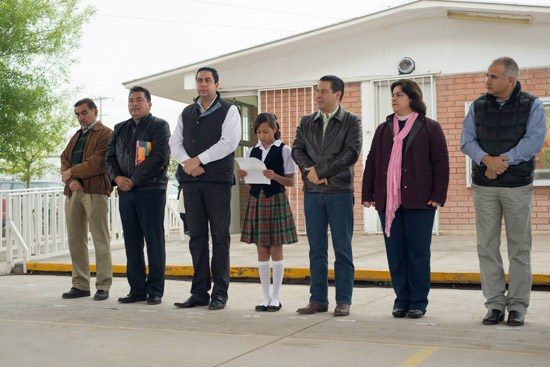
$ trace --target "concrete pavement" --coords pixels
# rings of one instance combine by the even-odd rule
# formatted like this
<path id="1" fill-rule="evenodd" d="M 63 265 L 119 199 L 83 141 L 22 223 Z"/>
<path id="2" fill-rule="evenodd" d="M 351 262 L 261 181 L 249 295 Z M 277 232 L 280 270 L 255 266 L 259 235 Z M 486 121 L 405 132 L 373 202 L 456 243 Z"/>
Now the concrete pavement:
<path id="1" fill-rule="evenodd" d="M 274 366 L 410 366 L 439 367 L 550 366 L 550 319 L 547 314 L 550 301 L 550 292 L 533 291 L 525 326 L 512 328 L 503 323 L 497 326 L 483 326 L 480 321 L 485 312 L 481 290 L 432 289 L 427 314 L 423 319 L 395 319 L 390 315 L 394 296 L 391 288 L 379 287 L 355 288 L 350 317 L 332 317 L 334 305 L 334 287 L 328 289 L 331 302 L 329 312 L 315 315 L 298 315 L 294 311 L 308 302 L 308 286 L 283 284 L 281 293 L 283 308 L 277 313 L 256 313 L 253 307 L 262 300 L 261 286 L 256 283 L 234 282 L 230 284 L 228 305 L 223 311 L 209 311 L 205 306 L 187 310 L 174 308 L 172 304 L 187 298 L 190 287 L 190 281 L 168 280 L 162 305 L 149 306 L 144 303 L 120 304 L 115 299 L 128 293 L 126 278 L 116 277 L 111 290 L 111 298 L 103 302 L 94 301 L 89 297 L 72 300 L 63 300 L 60 295 L 70 288 L 70 278 L 65 276 L 39 275 L 0 275 L 0 366 L 26 366 L 30 365 L 95 367 L 100 366 L 237 366 L 241 367 Z"/>

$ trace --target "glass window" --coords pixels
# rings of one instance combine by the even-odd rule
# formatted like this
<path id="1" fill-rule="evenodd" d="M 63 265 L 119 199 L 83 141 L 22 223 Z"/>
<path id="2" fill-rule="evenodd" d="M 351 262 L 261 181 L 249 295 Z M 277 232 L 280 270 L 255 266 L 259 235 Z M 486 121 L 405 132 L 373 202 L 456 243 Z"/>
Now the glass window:
<path id="1" fill-rule="evenodd" d="M 541 151 L 536 155 L 535 160 L 536 163 L 535 176 L 536 184 L 539 185 L 550 186 L 550 99 L 541 99 L 544 104 L 546 114 L 547 132 L 544 145 Z"/>
<path id="2" fill-rule="evenodd" d="M 236 157 L 243 157 L 247 150 L 255 145 L 256 138 L 253 129 L 253 124 L 255 119 L 257 115 L 257 107 L 253 105 L 247 104 L 234 99 L 229 101 L 238 107 L 241 115 L 241 123 L 242 133 L 241 140 L 239 146 L 236 151 Z"/>

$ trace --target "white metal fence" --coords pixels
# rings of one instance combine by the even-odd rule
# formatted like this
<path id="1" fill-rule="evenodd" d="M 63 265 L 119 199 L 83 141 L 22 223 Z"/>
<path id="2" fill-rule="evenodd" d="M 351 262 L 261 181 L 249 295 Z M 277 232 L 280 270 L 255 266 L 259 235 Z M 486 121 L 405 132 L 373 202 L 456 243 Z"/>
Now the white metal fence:
<path id="1" fill-rule="evenodd" d="M 42 259 L 67 254 L 69 250 L 66 231 L 65 212 L 65 197 L 61 189 L 54 189 L 35 189 L 0 191 L 0 196 L 2 203 L 2 230 L 0 236 L 0 261 L 5 258 L 7 264 L 6 269 L 9 274 L 16 264 L 22 264 L 25 273 L 27 261 Z M 123 233 L 118 206 L 120 201 L 114 192 L 109 199 L 109 225 L 111 236 L 111 245 L 121 244 L 123 240 Z M 167 203 L 165 211 L 165 233 L 166 237 L 175 232 L 179 236 L 183 235 L 183 226 L 177 210 L 177 199 L 173 197 L 167 197 Z M 89 247 L 93 250 L 93 243 L 90 235 Z"/>

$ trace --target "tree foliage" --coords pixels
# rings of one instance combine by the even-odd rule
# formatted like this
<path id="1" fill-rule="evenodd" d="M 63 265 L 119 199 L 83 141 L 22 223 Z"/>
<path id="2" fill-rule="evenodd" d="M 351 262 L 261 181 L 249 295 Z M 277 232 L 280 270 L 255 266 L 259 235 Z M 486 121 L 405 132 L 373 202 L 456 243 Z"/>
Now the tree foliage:
<path id="1" fill-rule="evenodd" d="M 44 167 L 44 159 L 58 151 L 68 124 L 67 111 L 62 93 L 63 85 L 67 82 L 70 65 L 75 62 L 72 52 L 78 48 L 82 33 L 82 27 L 95 12 L 91 7 L 79 9 L 77 0 L 0 0 L 0 168 L 9 174 L 18 175 L 28 181 L 33 174 L 40 174 Z"/>

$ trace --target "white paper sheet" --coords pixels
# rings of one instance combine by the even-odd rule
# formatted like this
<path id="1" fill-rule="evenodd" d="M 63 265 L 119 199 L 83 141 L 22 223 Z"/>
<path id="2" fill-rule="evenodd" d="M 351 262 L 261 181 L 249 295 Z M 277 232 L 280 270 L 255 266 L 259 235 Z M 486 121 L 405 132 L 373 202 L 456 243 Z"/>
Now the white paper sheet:
<path id="1" fill-rule="evenodd" d="M 247 171 L 247 174 L 244 178 L 245 183 L 250 184 L 270 184 L 271 181 L 263 175 L 263 171 L 267 169 L 264 163 L 260 160 L 256 158 L 235 158 L 241 169 Z"/>

